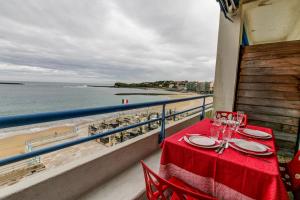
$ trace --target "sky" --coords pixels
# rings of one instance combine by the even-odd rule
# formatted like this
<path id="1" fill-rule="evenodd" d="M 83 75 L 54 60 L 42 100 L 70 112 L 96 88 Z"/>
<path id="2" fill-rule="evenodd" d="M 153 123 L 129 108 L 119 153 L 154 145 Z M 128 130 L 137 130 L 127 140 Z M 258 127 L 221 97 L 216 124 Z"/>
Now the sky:
<path id="1" fill-rule="evenodd" d="M 0 7 L 0 80 L 9 81 L 81 82 L 86 83 L 111 83 L 116 81 L 133 82 L 165 80 L 186 80 L 213 81 L 217 43 L 219 16 L 219 6 L 215 0 L 204 1 L 200 0 L 85 0 L 10 0 L 1 2 Z"/>

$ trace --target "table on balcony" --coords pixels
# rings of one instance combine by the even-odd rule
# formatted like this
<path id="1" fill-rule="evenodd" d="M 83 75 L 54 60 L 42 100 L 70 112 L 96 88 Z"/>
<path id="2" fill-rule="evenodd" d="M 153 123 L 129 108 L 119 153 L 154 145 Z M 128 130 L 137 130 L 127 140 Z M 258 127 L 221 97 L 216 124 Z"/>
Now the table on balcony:
<path id="1" fill-rule="evenodd" d="M 218 154 L 213 150 L 203 149 L 191 146 L 184 141 L 177 141 L 187 134 L 192 134 L 199 133 L 209 135 L 211 123 L 209 119 L 205 119 L 165 139 L 163 146 L 160 169 L 160 175 L 165 178 L 169 178 L 172 176 L 179 178 L 195 188 L 213 195 L 219 199 L 235 200 L 240 199 L 246 200 L 250 199 L 273 200 L 288 200 L 287 193 L 281 179 L 278 167 L 278 163 L 276 155 L 265 157 L 250 157 L 231 148 L 226 149 L 222 154 Z M 270 140 L 257 140 L 261 143 L 268 145 L 275 151 L 275 144 L 274 139 Z M 268 128 L 248 125 L 248 128 L 264 131 L 272 134 L 272 130 Z M 240 137 L 238 133 L 233 137 Z"/>

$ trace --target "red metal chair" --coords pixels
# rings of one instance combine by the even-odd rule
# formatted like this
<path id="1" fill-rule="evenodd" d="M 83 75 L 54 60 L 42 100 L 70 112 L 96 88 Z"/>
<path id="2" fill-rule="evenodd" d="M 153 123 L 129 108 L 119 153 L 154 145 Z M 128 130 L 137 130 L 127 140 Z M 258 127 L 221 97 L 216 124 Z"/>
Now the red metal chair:
<path id="1" fill-rule="evenodd" d="M 237 112 L 223 111 L 216 111 L 216 118 L 218 119 L 222 119 L 229 120 L 236 119 L 237 115 Z M 247 115 L 245 114 L 244 113 L 244 118 L 242 122 L 241 127 L 246 127 L 248 119 Z"/>
<path id="2" fill-rule="evenodd" d="M 293 159 L 293 160 L 288 163 L 280 163 L 280 170 L 282 178 L 282 179 L 284 182 L 287 190 L 292 192 L 294 196 L 294 199 L 300 199 L 300 151 L 298 151 L 296 155 Z"/>
<path id="3" fill-rule="evenodd" d="M 216 117 L 217 119 L 221 119 L 230 120 L 234 118 L 234 112 L 224 111 L 216 111 Z"/>
<path id="4" fill-rule="evenodd" d="M 215 200 L 217 199 L 213 197 L 196 189 L 192 187 L 180 180 L 174 177 L 173 177 L 168 180 L 166 180 L 160 177 L 155 173 L 142 161 L 141 162 L 143 168 L 146 187 L 146 191 L 147 197 L 150 200 L 205 200 Z"/>

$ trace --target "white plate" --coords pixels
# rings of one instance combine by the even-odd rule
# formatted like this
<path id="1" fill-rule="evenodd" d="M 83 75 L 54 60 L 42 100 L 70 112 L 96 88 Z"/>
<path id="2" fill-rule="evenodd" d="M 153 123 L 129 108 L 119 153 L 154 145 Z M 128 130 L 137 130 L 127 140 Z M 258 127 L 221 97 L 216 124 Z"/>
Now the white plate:
<path id="1" fill-rule="evenodd" d="M 248 141 L 240 139 L 241 140 L 234 140 L 235 145 L 242 149 L 249 151 L 257 152 L 259 153 L 266 152 L 268 149 L 268 147 L 262 144 L 256 142 L 250 141 Z"/>
<path id="2" fill-rule="evenodd" d="M 251 135 L 245 133 L 241 131 L 237 131 L 239 134 L 249 137 L 257 139 L 261 139 L 265 140 L 273 138 L 272 137 L 272 135 L 270 135 L 267 137 L 258 137 Z"/>
<path id="3" fill-rule="evenodd" d="M 271 137 L 271 135 L 267 133 L 262 131 L 249 129 L 245 128 L 244 130 L 243 128 L 243 132 L 249 135 L 256 137 L 266 138 L 269 137 L 267 138 Z"/>
<path id="4" fill-rule="evenodd" d="M 188 137 L 184 136 L 183 138 L 185 142 L 189 144 L 197 147 L 206 148 L 216 148 L 220 146 L 220 143 L 218 142 L 215 143 L 215 145 L 209 146 L 203 146 L 195 144 L 189 141 Z"/>
<path id="5" fill-rule="evenodd" d="M 202 146 L 211 146 L 215 144 L 217 142 L 213 139 L 205 136 L 189 136 L 188 138 L 191 143 Z"/>
<path id="6" fill-rule="evenodd" d="M 228 145 L 234 149 L 247 154 L 250 154 L 258 156 L 266 156 L 271 155 L 274 153 L 270 151 L 269 151 L 261 153 L 253 152 L 241 149 L 240 148 L 236 146 L 231 144 L 232 143 L 228 143 L 230 144 Z"/>

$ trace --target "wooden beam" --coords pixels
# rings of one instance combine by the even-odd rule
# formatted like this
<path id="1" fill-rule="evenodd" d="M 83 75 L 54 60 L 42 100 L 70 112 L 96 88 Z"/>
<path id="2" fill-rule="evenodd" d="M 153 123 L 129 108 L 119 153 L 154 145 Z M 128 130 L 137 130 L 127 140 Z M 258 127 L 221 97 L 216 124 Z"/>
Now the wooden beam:
<path id="1" fill-rule="evenodd" d="M 262 91 L 244 90 L 238 90 L 238 97 L 248 97 L 257 98 L 274 99 L 290 101 L 299 101 L 300 97 L 300 92 L 294 93 L 290 92 L 272 91 Z"/>
<path id="2" fill-rule="evenodd" d="M 298 118 L 300 118 L 300 110 L 295 109 L 291 109 L 274 107 L 266 106 L 248 105 L 238 104 L 237 106 L 237 110 L 242 110 L 248 112 L 246 113 L 254 112 L 252 113 L 262 114 L 282 116 Z"/>
<path id="3" fill-rule="evenodd" d="M 294 84 L 299 85 L 299 82 L 300 76 L 294 75 L 270 75 L 266 76 L 262 75 L 241 75 L 239 80 L 241 84 L 242 83 L 279 83 L 284 84 L 282 83 L 290 84 Z"/>
<path id="4" fill-rule="evenodd" d="M 290 66 L 289 68 L 271 67 L 263 67 L 265 68 L 259 67 L 255 67 L 241 68 L 241 70 L 240 74 L 243 75 L 293 75 L 300 74 L 300 67 L 296 66 Z"/>
<path id="5" fill-rule="evenodd" d="M 272 99 L 256 98 L 246 97 L 238 97 L 237 100 L 237 104 L 240 105 L 240 104 L 249 105 L 267 106 L 280 108 L 284 108 L 295 109 L 300 110 L 300 100 L 296 101 L 291 101 Z"/>
<path id="6" fill-rule="evenodd" d="M 293 84 L 289 84 L 271 83 L 239 83 L 238 89 L 245 90 L 249 90 L 266 91 L 274 91 L 291 92 L 298 92 L 299 90 L 299 85 Z"/>

